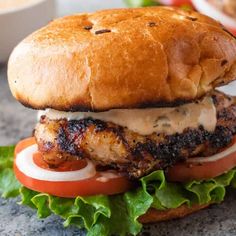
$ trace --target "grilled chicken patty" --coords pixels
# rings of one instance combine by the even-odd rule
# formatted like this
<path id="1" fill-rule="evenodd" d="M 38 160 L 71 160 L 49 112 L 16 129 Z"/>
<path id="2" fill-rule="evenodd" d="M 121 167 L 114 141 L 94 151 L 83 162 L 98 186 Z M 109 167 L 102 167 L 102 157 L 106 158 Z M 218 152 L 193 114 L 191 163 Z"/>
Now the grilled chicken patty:
<path id="1" fill-rule="evenodd" d="M 181 133 L 170 135 L 154 133 L 150 135 L 140 135 L 124 127 L 108 122 L 89 118 L 78 120 L 69 120 L 64 119 L 58 120 L 51 120 L 45 116 L 42 116 L 40 122 L 36 127 L 35 132 L 35 136 L 39 147 L 39 151 L 43 153 L 44 160 L 53 168 L 68 160 L 88 158 L 92 160 L 101 167 L 112 168 L 126 173 L 130 178 L 139 178 L 157 169 L 165 169 L 173 165 L 177 162 L 186 160 L 188 158 L 196 156 L 208 156 L 218 152 L 222 148 L 230 144 L 236 132 L 236 106 L 235 99 L 222 93 L 214 91 L 210 96 L 212 97 L 217 111 L 217 123 L 214 132 L 207 131 L 201 126 L 195 129 L 187 128 Z"/>

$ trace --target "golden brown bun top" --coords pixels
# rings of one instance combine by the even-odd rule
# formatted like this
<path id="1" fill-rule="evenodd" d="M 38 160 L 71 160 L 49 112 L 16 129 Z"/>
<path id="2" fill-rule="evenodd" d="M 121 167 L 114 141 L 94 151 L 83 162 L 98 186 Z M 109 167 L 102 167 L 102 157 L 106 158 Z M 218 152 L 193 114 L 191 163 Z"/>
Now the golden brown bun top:
<path id="1" fill-rule="evenodd" d="M 134 9 L 117 9 L 101 11 L 90 14 L 82 14 L 66 17 L 53 21 L 47 26 L 32 34 L 17 46 L 10 57 L 8 72 L 10 88 L 14 96 L 25 105 L 36 109 L 53 108 L 59 110 L 91 110 L 100 111 L 115 108 L 129 108 L 153 106 L 173 105 L 185 101 L 190 101 L 202 96 L 215 87 L 234 80 L 236 73 L 236 39 L 225 31 L 220 24 L 213 20 L 196 12 L 180 10 L 168 7 L 149 7 Z"/>

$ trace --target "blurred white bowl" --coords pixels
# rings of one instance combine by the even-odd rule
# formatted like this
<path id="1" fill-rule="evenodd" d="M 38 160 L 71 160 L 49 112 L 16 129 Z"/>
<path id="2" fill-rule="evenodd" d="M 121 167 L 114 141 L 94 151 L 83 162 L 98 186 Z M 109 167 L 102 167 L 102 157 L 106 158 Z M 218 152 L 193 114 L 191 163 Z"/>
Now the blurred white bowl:
<path id="1" fill-rule="evenodd" d="M 37 29 L 43 26 L 53 19 L 55 11 L 55 4 L 54 0 L 30 0 L 28 4 L 7 9 L 0 9 L 0 63 L 6 62 L 13 48 L 25 37 Z"/>
<path id="2" fill-rule="evenodd" d="M 230 16 L 221 11 L 214 6 L 212 4 L 205 0 L 192 0 L 192 2 L 194 6 L 198 11 L 215 19 L 220 22 L 231 31 L 236 35 L 236 20 Z"/>

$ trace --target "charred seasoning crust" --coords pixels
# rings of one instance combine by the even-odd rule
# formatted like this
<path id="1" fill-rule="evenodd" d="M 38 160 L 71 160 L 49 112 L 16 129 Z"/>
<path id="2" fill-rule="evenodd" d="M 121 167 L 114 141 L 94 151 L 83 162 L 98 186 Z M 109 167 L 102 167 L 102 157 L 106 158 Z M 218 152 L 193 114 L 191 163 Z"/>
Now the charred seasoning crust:
<path id="1" fill-rule="evenodd" d="M 99 120 L 85 119 L 83 119 L 78 121 L 74 120 L 67 122 L 62 122 L 64 123 L 60 126 L 57 139 L 59 147 L 60 147 L 61 151 L 68 152 L 69 154 L 78 156 L 82 158 L 84 157 L 84 153 L 83 152 L 77 144 L 76 146 L 76 140 L 81 139 L 83 138 L 83 134 L 86 132 L 87 128 L 91 125 L 95 125 L 96 127 L 96 131 L 100 131 L 104 129 L 106 127 L 106 123 Z"/>
<path id="2" fill-rule="evenodd" d="M 123 143 L 127 150 L 133 157 L 131 162 L 122 166 L 114 163 L 108 164 L 112 167 L 123 171 L 127 171 L 131 178 L 136 178 L 141 177 L 138 175 L 143 175 L 142 167 L 146 169 L 148 165 L 155 163 L 155 168 L 161 169 L 165 169 L 170 166 L 174 165 L 177 161 L 182 161 L 190 156 L 197 146 L 203 144 L 208 143 L 209 150 L 213 148 L 218 150 L 230 144 L 234 135 L 231 130 L 222 126 L 217 126 L 214 133 L 210 133 L 200 126 L 199 129 L 186 129 L 182 134 L 166 135 L 163 142 L 157 143 L 147 137 L 143 143 L 139 142 L 133 147 L 131 147 L 123 132 L 123 128 L 119 126 L 109 127 L 106 122 L 89 118 L 78 121 L 74 120 L 66 122 L 60 128 L 57 139 L 61 151 L 69 153 L 69 154 L 78 156 L 81 158 L 85 157 L 83 150 L 76 144 L 81 143 L 77 140 L 83 139 L 83 135 L 90 126 L 95 126 L 95 132 L 101 132 L 105 130 L 108 130 L 116 134 L 117 136 Z M 152 158 L 147 161 L 147 153 Z M 98 164 L 104 165 L 104 163 L 100 163 Z M 145 160 L 146 158 L 146 162 L 142 162 Z"/>
<path id="3" fill-rule="evenodd" d="M 125 143 L 126 142 L 122 134 L 124 129 L 120 126 L 116 127 L 109 127 L 106 122 L 104 122 L 100 120 L 89 118 L 86 119 L 78 120 L 72 120 L 67 122 L 63 122 L 63 124 L 59 129 L 57 140 L 61 150 L 69 152 L 69 153 L 74 155 L 79 154 L 79 150 L 78 152 L 76 147 L 73 145 L 71 145 L 71 141 L 75 141 L 76 139 L 81 138 L 82 139 L 84 134 L 89 127 L 91 126 L 95 126 L 95 132 L 100 132 L 106 130 L 111 131 L 121 138 L 120 139 Z M 68 151 L 68 147 L 69 145 L 69 149 Z"/>

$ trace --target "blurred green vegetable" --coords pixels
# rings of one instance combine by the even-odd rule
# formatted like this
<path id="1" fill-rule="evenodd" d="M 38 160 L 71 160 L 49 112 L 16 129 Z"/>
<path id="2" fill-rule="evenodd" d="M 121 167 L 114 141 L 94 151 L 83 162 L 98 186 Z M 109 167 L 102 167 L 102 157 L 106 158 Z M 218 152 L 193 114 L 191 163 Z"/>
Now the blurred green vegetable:
<path id="1" fill-rule="evenodd" d="M 157 1 L 153 0 L 125 0 L 126 4 L 130 7 L 143 7 L 156 5 L 160 5 Z"/>
<path id="2" fill-rule="evenodd" d="M 19 193 L 20 184 L 19 183 L 16 179 L 12 169 L 14 156 L 14 146 L 11 146 L 7 147 L 0 147 L 0 197 L 2 194 L 2 197 L 14 197 L 18 195 Z"/>

